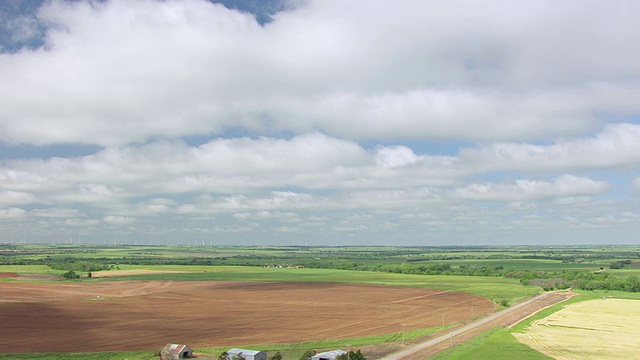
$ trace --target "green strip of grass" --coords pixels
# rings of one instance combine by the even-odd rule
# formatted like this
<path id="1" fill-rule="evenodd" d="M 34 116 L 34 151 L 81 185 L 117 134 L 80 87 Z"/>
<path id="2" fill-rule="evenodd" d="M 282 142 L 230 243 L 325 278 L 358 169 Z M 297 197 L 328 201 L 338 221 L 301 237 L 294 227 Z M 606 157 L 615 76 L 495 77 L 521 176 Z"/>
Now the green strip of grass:
<path id="1" fill-rule="evenodd" d="M 474 338 L 469 341 L 446 350 L 436 355 L 431 359 L 464 360 L 489 359 L 496 360 L 510 360 L 514 359 L 525 360 L 539 360 L 552 359 L 540 353 L 521 343 L 511 334 L 510 329 L 504 329 L 497 327 Z"/>
<path id="2" fill-rule="evenodd" d="M 44 275 L 51 274 L 60 274 L 66 272 L 62 270 L 55 270 L 46 265 L 0 265 L 0 272 L 11 272 L 21 274 L 40 274 Z"/>
<path id="3" fill-rule="evenodd" d="M 331 340 L 315 341 L 287 344 L 278 344 L 242 345 L 242 347 L 253 349 L 258 349 L 274 354 L 278 351 L 282 354 L 285 359 L 298 359 L 306 350 L 325 350 L 339 348 L 345 349 L 349 347 L 354 349 L 360 346 L 369 345 L 374 345 L 382 343 L 400 341 L 402 338 L 402 332 L 390 334 L 368 336 Z M 155 351 L 139 351 L 137 352 L 111 352 L 89 353 L 54 353 L 32 354 L 0 354 L 0 359 L 24 359 L 43 360 L 47 359 L 56 360 L 68 359 L 73 360 L 129 360 L 158 359 L 155 356 Z M 441 327 L 436 328 L 412 330 L 405 333 L 405 339 L 409 340 L 429 335 L 441 329 Z M 195 353 L 220 354 L 231 347 L 225 347 L 223 348 L 200 348 L 194 349 Z"/>
<path id="4" fill-rule="evenodd" d="M 160 359 L 155 355 L 156 351 L 137 351 L 135 352 L 112 352 L 90 353 L 47 353 L 25 354 L 0 354 L 0 359 L 38 360 L 143 360 Z"/>
<path id="5" fill-rule="evenodd" d="M 306 350 L 315 350 L 322 351 L 334 349 L 345 349 L 350 348 L 353 350 L 361 346 L 371 345 L 375 345 L 383 343 L 402 341 L 402 332 L 389 334 L 366 336 L 340 339 L 304 342 L 288 344 L 272 344 L 244 345 L 242 346 L 251 349 L 259 349 L 273 355 L 277 351 L 283 355 L 284 359 L 298 359 Z M 409 340 L 427 336 L 442 329 L 442 327 L 435 327 L 435 328 L 411 330 L 405 332 L 405 340 Z M 230 348 L 207 348 L 195 349 L 196 352 L 212 354 L 220 354 Z"/>

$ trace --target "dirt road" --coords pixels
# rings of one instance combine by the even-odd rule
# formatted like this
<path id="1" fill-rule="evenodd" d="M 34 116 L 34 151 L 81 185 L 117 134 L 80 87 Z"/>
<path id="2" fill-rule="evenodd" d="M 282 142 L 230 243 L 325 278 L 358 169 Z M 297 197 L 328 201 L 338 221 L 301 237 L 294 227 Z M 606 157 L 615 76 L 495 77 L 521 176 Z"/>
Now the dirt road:
<path id="1" fill-rule="evenodd" d="M 516 304 L 511 307 L 457 329 L 449 330 L 439 333 L 435 338 L 387 356 L 382 360 L 413 360 L 424 359 L 458 343 L 464 342 L 481 333 L 497 326 L 510 326 L 531 315 L 545 308 L 568 299 L 576 294 L 569 291 L 561 292 L 547 292 L 525 301 Z"/>

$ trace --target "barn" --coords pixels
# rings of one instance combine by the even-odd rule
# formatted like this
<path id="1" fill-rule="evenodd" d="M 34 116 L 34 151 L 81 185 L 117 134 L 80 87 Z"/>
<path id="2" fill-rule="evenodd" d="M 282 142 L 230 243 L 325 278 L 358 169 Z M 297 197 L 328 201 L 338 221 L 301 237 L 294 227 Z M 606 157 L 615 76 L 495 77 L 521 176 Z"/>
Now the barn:
<path id="1" fill-rule="evenodd" d="M 173 344 L 169 343 L 161 350 L 160 355 L 160 360 L 175 360 L 192 358 L 193 354 L 192 350 L 188 346 L 181 344 Z"/>
<path id="2" fill-rule="evenodd" d="M 310 359 L 314 360 L 335 360 L 338 356 L 348 353 L 342 350 L 334 350 L 332 351 L 331 351 L 319 353 L 315 355 Z"/>
<path id="3" fill-rule="evenodd" d="M 244 359 L 249 360 L 267 360 L 267 353 L 260 351 L 243 349 L 233 348 L 229 350 L 228 349 L 227 353 L 230 359 L 232 359 L 236 356 L 241 355 Z"/>

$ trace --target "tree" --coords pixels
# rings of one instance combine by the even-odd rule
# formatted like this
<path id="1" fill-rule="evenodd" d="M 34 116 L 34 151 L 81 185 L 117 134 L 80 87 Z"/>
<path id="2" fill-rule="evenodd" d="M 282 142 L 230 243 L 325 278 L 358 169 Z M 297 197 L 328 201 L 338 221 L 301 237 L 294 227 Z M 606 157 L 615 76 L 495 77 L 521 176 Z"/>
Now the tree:
<path id="1" fill-rule="evenodd" d="M 300 360 L 309 360 L 317 353 L 313 350 L 307 350 L 300 358 Z"/>
<path id="2" fill-rule="evenodd" d="M 336 357 L 336 360 L 366 360 L 366 357 L 362 354 L 360 350 L 354 351 L 350 351 L 347 353 L 340 355 Z"/>
<path id="3" fill-rule="evenodd" d="M 233 356 L 231 360 L 246 360 L 246 358 L 241 354 L 243 353 L 238 353 L 237 355 Z"/>
<path id="4" fill-rule="evenodd" d="M 77 274 L 72 270 L 71 270 L 66 273 L 63 274 L 63 277 L 66 279 L 76 279 L 80 277 L 78 274 Z"/>
<path id="5" fill-rule="evenodd" d="M 625 290 L 631 292 L 636 292 L 640 291 L 640 278 L 636 276 L 631 276 L 626 279 Z"/>
<path id="6" fill-rule="evenodd" d="M 366 358 L 361 352 L 359 348 L 354 354 L 353 352 L 353 357 L 350 358 L 353 360 L 366 360 Z"/>
<path id="7" fill-rule="evenodd" d="M 276 352 L 273 356 L 270 357 L 270 360 L 282 360 L 283 358 L 280 352 Z"/>
<path id="8" fill-rule="evenodd" d="M 229 356 L 227 352 L 226 351 L 224 352 L 218 356 L 218 360 L 229 360 Z"/>

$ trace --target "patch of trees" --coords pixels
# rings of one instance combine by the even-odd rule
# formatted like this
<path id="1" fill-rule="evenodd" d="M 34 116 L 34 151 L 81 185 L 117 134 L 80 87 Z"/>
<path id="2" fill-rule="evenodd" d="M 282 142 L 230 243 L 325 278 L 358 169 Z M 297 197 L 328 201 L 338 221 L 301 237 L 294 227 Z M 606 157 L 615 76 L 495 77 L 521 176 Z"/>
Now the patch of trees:
<path id="1" fill-rule="evenodd" d="M 574 288 L 585 290 L 614 290 L 630 292 L 640 292 L 640 279 L 635 276 L 623 278 L 604 271 L 594 272 L 582 270 L 545 271 L 506 269 L 502 266 L 493 267 L 473 265 L 465 265 L 458 267 L 453 267 L 447 264 L 416 264 L 412 263 L 380 265 L 380 264 L 370 265 L 352 262 L 313 262 L 304 265 L 309 268 L 329 268 L 349 270 L 371 271 L 423 275 L 455 275 L 501 277 L 519 279 L 522 284 L 542 287 L 546 291 Z M 631 263 L 631 260 L 621 260 L 612 264 L 612 268 L 618 268 Z"/>
<path id="2" fill-rule="evenodd" d="M 41 264 L 47 265 L 53 269 L 60 270 L 69 270 L 85 272 L 91 272 L 98 271 L 109 270 L 114 266 L 112 265 L 90 261 L 79 261 L 71 258 L 69 259 L 55 259 L 49 258 L 44 260 Z"/>
<path id="3" fill-rule="evenodd" d="M 316 353 L 316 351 L 312 350 L 308 350 L 304 353 L 303 353 L 299 360 L 310 360 Z"/>
<path id="4" fill-rule="evenodd" d="M 74 279 L 78 279 L 80 276 L 76 273 L 73 271 L 68 271 L 62 275 L 64 278 L 69 280 Z"/>
<path id="5" fill-rule="evenodd" d="M 614 262 L 608 267 L 611 269 L 620 269 L 627 265 L 631 264 L 631 260 L 622 260 Z"/>
<path id="6" fill-rule="evenodd" d="M 342 354 L 336 357 L 336 360 L 366 360 L 366 357 L 362 354 L 360 350 L 354 351 L 350 351 L 346 354 Z"/>

